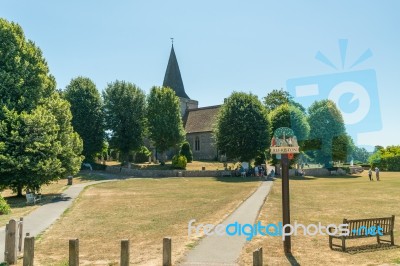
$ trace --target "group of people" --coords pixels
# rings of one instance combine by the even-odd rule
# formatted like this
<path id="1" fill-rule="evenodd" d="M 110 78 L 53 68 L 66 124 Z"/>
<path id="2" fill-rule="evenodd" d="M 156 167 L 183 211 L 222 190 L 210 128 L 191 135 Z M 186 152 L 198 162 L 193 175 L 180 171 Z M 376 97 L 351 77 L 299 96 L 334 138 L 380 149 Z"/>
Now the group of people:
<path id="1" fill-rule="evenodd" d="M 380 172 L 378 167 L 375 167 L 375 173 L 377 182 L 378 181 L 380 181 L 379 176 L 379 172 Z M 373 172 L 371 167 L 368 172 L 369 180 L 372 181 L 373 181 L 372 172 Z"/>
<path id="2" fill-rule="evenodd" d="M 239 172 L 241 176 L 253 176 L 262 177 L 265 175 L 266 171 L 265 167 L 261 165 L 257 165 L 253 167 L 255 168 L 247 168 L 249 169 L 242 167 L 244 166 L 240 166 L 240 168 L 236 169 L 237 177 Z"/>

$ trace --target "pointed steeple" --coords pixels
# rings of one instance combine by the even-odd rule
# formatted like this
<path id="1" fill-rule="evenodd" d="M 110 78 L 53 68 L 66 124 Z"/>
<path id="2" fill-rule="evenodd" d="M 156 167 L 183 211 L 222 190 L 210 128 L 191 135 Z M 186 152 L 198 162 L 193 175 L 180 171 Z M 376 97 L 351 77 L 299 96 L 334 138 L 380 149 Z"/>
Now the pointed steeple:
<path id="1" fill-rule="evenodd" d="M 165 75 L 163 83 L 164 88 L 165 87 L 169 87 L 174 90 L 177 96 L 183 98 L 190 99 L 186 93 L 184 89 L 184 87 L 181 75 L 176 57 L 174 50 L 174 47 L 172 42 L 172 46 L 170 55 Z"/>

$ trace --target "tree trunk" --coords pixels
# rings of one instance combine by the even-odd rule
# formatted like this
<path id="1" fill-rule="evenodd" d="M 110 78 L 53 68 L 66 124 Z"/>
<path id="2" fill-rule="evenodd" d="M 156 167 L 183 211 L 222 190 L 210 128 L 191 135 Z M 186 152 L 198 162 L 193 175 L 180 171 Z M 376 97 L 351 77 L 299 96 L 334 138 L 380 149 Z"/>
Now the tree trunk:
<path id="1" fill-rule="evenodd" d="M 18 185 L 17 190 L 17 195 L 18 197 L 22 197 L 23 196 L 22 193 L 23 186 L 22 185 Z"/>

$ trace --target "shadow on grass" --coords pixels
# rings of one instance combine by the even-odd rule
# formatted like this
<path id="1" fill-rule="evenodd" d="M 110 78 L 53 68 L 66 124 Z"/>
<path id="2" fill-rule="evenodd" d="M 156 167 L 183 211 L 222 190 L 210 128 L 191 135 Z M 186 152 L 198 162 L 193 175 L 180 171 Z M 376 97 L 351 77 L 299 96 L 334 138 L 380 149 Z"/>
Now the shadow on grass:
<path id="1" fill-rule="evenodd" d="M 396 245 L 393 245 L 393 246 L 388 243 L 383 243 L 379 244 L 371 244 L 358 246 L 352 247 L 348 247 L 347 246 L 346 251 L 342 251 L 341 248 L 333 248 L 332 250 L 340 252 L 347 253 L 352 255 L 361 253 L 372 252 L 378 251 L 395 249 L 400 248 L 400 246 Z"/>
<path id="2" fill-rule="evenodd" d="M 287 259 L 290 264 L 290 265 L 294 266 L 298 266 L 300 265 L 297 261 L 295 257 L 291 254 L 285 254 L 285 255 Z"/>
<path id="3" fill-rule="evenodd" d="M 32 206 L 36 205 L 37 206 L 41 206 L 59 201 L 66 201 L 71 199 L 69 197 L 65 197 L 64 198 L 63 193 L 49 193 L 47 194 L 42 194 L 41 200 L 40 201 L 35 203 L 36 204 L 27 204 L 26 198 L 25 196 L 21 197 L 17 196 L 13 196 L 5 197 L 5 199 L 9 205 L 12 209 L 24 208 L 28 206 Z"/>
<path id="4" fill-rule="evenodd" d="M 241 177 L 237 177 L 233 176 L 234 177 L 215 177 L 215 179 L 216 181 L 232 183 L 237 183 L 252 182 L 261 181 L 261 179 L 257 177 L 247 177 L 245 178 Z"/>
<path id="5" fill-rule="evenodd" d="M 306 181 L 310 180 L 325 179 L 351 179 L 363 177 L 360 175 L 355 175 L 341 176 L 337 176 L 333 175 L 331 176 L 291 176 L 290 175 L 289 180 L 301 181 L 305 180 Z M 281 176 L 275 176 L 275 179 L 281 179 Z"/>

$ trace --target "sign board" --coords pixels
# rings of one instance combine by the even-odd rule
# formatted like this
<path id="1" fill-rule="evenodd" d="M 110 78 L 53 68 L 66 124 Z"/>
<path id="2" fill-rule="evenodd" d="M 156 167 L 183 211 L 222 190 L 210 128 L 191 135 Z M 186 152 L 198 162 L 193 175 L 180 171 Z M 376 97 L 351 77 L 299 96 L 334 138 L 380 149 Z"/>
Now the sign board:
<path id="1" fill-rule="evenodd" d="M 294 134 L 293 130 L 289 128 L 285 127 L 282 127 L 275 130 L 274 135 L 271 141 L 271 149 L 270 147 L 271 154 L 281 154 L 300 153 L 299 148 L 296 136 Z"/>

